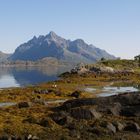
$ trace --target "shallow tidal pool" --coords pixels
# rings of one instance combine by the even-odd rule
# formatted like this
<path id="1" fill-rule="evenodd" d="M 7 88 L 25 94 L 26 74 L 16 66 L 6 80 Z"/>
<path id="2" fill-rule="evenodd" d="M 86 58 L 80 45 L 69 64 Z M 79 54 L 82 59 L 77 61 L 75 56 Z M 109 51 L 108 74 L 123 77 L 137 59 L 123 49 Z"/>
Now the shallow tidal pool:
<path id="1" fill-rule="evenodd" d="M 103 87 L 97 87 L 93 88 L 91 87 L 87 87 L 83 90 L 92 94 L 96 94 L 97 97 L 106 97 L 114 95 L 116 95 L 127 92 L 137 92 L 140 90 L 138 88 L 131 86 L 129 86 L 125 87 L 127 86 L 123 87 L 124 86 L 118 87 L 111 86 L 107 86 Z"/>

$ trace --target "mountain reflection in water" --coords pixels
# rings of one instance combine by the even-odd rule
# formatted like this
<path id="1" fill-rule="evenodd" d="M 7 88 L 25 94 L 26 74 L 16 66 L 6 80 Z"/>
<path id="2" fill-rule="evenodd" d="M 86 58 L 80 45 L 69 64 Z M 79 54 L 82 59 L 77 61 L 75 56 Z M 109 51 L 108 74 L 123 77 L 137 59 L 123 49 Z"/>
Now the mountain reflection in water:
<path id="1" fill-rule="evenodd" d="M 33 85 L 45 82 L 57 80 L 59 75 L 62 73 L 70 70 L 70 67 L 61 67 L 49 66 L 47 67 L 15 67 L 0 67 L 0 88 L 15 87 L 20 87 L 29 85 Z"/>

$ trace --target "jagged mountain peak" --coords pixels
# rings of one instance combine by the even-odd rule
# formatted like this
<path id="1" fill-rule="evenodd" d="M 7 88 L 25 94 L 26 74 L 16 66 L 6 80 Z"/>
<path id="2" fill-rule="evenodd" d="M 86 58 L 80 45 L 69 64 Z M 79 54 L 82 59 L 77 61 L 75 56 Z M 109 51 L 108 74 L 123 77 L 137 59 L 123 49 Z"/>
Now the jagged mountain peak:
<path id="1" fill-rule="evenodd" d="M 46 35 L 45 36 L 43 35 L 38 36 L 40 37 L 33 36 L 33 38 L 26 43 L 30 42 L 33 43 L 31 42 L 38 41 L 45 41 L 43 40 L 56 41 L 65 40 L 65 39 L 57 35 L 55 32 L 51 31 Z"/>
<path id="2" fill-rule="evenodd" d="M 49 36 L 53 38 L 58 37 L 58 36 L 54 31 L 50 31 L 48 35 Z"/>
<path id="3" fill-rule="evenodd" d="M 55 33 L 56 32 L 50 31 L 49 34 L 46 35 L 45 38 L 52 39 L 53 39 L 62 38 Z"/>
<path id="4" fill-rule="evenodd" d="M 77 39 L 73 41 L 69 40 L 67 40 L 57 35 L 55 32 L 51 31 L 50 33 L 45 36 L 42 35 L 37 38 L 35 35 L 30 41 L 29 41 L 21 45 L 16 49 L 14 53 L 9 59 L 12 60 L 29 60 L 34 61 L 45 58 L 46 57 L 53 57 L 58 59 L 65 60 L 69 62 L 81 62 L 92 63 L 102 58 L 102 57 L 107 58 L 114 59 L 115 57 L 100 49 L 93 46 L 94 45 L 89 45 L 86 43 L 81 39 Z"/>
<path id="5" fill-rule="evenodd" d="M 45 36 L 45 40 L 49 41 L 53 41 L 61 44 L 62 42 L 63 44 L 66 40 L 55 33 L 56 32 L 50 31 L 50 33 Z"/>

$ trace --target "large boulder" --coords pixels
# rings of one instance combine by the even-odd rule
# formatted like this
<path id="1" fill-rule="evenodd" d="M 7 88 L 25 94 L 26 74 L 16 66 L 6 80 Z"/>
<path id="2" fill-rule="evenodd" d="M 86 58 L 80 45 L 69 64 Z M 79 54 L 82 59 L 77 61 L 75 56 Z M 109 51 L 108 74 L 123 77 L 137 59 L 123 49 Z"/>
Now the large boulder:
<path id="1" fill-rule="evenodd" d="M 99 119 L 102 115 L 93 108 L 82 108 L 78 107 L 80 108 L 75 108 L 70 111 L 71 116 L 75 118 L 76 119 L 93 119 L 91 118 Z"/>

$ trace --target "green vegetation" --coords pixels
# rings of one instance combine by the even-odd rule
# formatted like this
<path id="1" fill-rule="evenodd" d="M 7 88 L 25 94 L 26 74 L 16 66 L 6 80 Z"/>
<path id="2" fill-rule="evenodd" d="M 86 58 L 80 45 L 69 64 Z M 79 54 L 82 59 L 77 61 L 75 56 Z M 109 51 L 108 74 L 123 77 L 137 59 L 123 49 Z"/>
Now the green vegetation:
<path id="1" fill-rule="evenodd" d="M 137 69 L 138 67 L 138 62 L 133 60 L 127 60 L 123 59 L 125 60 L 109 60 L 101 61 L 97 64 L 102 65 L 103 65 L 117 69 Z"/>

